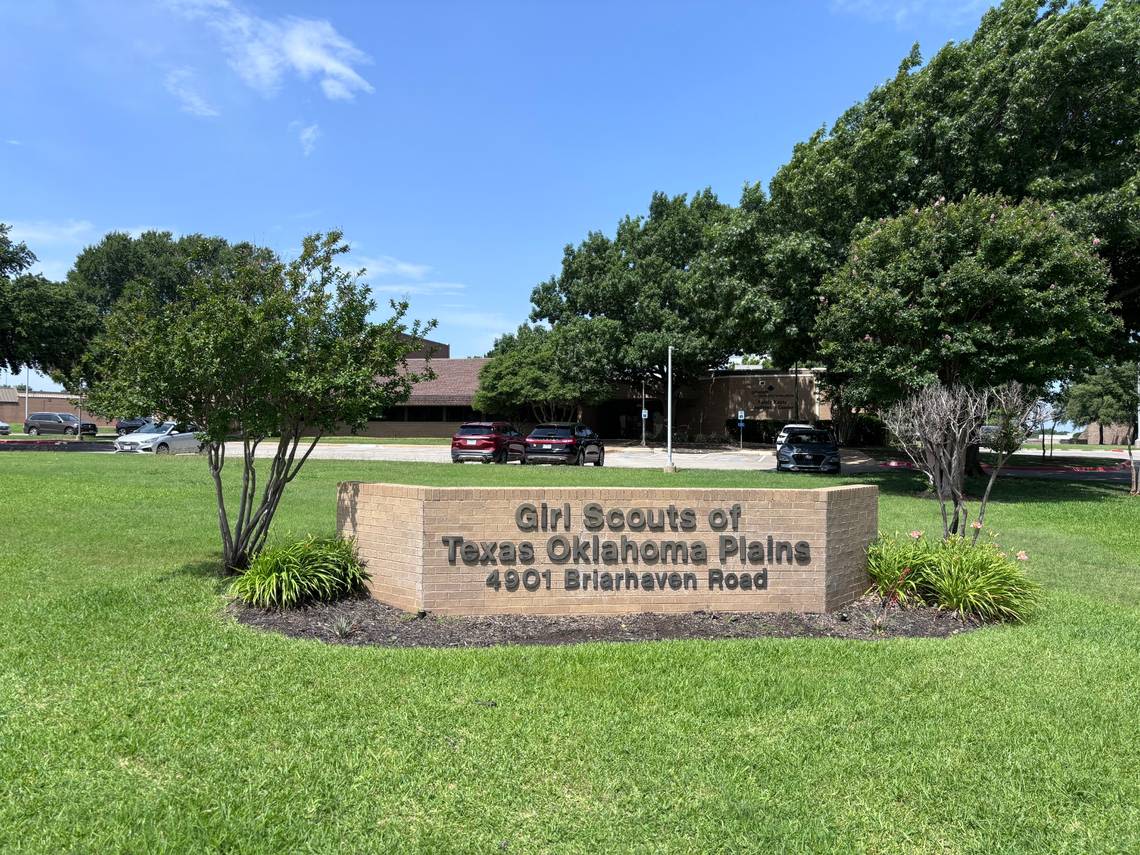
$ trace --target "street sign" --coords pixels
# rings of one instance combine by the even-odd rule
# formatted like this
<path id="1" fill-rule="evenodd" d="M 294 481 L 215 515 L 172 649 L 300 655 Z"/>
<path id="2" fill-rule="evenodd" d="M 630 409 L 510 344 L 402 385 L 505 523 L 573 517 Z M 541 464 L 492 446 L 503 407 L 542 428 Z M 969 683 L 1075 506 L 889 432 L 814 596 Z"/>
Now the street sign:
<path id="1" fill-rule="evenodd" d="M 738 427 L 742 430 L 745 424 L 746 423 L 742 420 L 738 420 Z"/>
<path id="2" fill-rule="evenodd" d="M 648 416 L 648 410 L 643 408 L 641 412 L 641 419 L 643 420 L 647 420 Z"/>
<path id="3" fill-rule="evenodd" d="M 739 409 L 737 415 L 737 420 L 742 423 L 745 419 L 745 412 L 743 409 Z"/>

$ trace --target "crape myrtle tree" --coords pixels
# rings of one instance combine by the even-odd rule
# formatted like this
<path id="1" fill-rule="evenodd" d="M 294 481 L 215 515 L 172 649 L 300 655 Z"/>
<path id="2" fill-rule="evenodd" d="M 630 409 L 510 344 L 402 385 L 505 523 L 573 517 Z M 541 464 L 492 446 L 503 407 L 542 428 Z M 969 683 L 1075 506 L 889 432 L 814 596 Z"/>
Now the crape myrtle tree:
<path id="1" fill-rule="evenodd" d="M 1062 223 L 1091 242 L 1113 274 L 1109 299 L 1125 326 L 1113 333 L 1120 344 L 1126 331 L 1140 332 L 1140 69 L 1140 5 L 1134 0 L 1108 0 L 1101 4 L 1055 0 L 1008 0 L 985 14 L 973 38 L 944 46 L 924 66 L 916 45 L 895 76 L 841 116 L 834 125 L 796 146 L 792 158 L 773 177 L 764 211 L 765 240 L 752 242 L 750 250 L 763 264 L 745 261 L 739 267 L 763 267 L 748 286 L 782 305 L 778 324 L 744 349 L 770 353 L 781 368 L 813 358 L 817 343 L 818 282 L 848 260 L 850 242 L 860 223 L 898 216 L 939 198 L 956 201 L 973 192 L 1006 196 L 1012 203 L 1030 197 L 1046 201 Z M 842 395 L 848 376 L 836 371 L 827 377 L 829 387 Z M 732 215 L 747 220 L 755 216 L 743 205 Z M 907 373 L 926 373 L 920 365 Z"/>
<path id="2" fill-rule="evenodd" d="M 336 267 L 337 256 L 348 251 L 339 231 L 306 236 L 300 256 L 286 264 L 271 251 L 248 244 L 235 245 L 219 257 L 216 243 L 206 239 L 186 247 L 190 276 L 168 295 L 136 282 L 117 299 L 96 344 L 98 382 L 91 391 L 94 405 L 105 412 L 153 412 L 173 420 L 198 424 L 214 485 L 225 567 L 239 572 L 264 544 L 286 486 L 295 478 L 322 435 L 341 427 L 359 428 L 385 408 L 406 399 L 419 376 L 408 371 L 406 359 L 432 325 L 405 324 L 407 303 L 392 303 L 392 316 L 379 324 L 368 320 L 375 307 L 359 275 Z M 227 439 L 241 444 L 241 469 L 236 496 L 224 476 Z M 274 446 L 272 459 L 258 467 L 254 454 L 264 442 Z"/>
<path id="3" fill-rule="evenodd" d="M 1027 436 L 1039 427 L 1037 396 L 1020 384 L 1012 381 L 986 390 L 955 383 L 947 384 L 934 380 L 887 408 L 883 419 L 896 440 L 918 469 L 926 475 L 939 503 L 944 538 L 966 535 L 969 512 L 965 487 L 969 452 L 978 442 L 982 425 L 987 421 L 992 422 L 993 434 L 986 439 L 996 456 L 974 523 L 972 543 L 976 544 L 983 525 L 992 488 L 1000 470 L 1010 456 L 1022 446 Z"/>
<path id="4" fill-rule="evenodd" d="M 56 374 L 69 370 L 81 359 L 86 339 L 95 322 L 93 308 L 67 283 L 54 282 L 40 275 L 27 273 L 37 258 L 24 242 L 13 242 L 9 236 L 10 227 L 0 222 L 0 364 L 15 373 L 27 365 L 47 373 Z"/>
<path id="5" fill-rule="evenodd" d="M 522 324 L 516 332 L 499 337 L 488 355 L 492 358 L 481 368 L 479 387 L 473 402 L 475 408 L 481 412 L 506 416 L 529 415 L 541 422 L 580 418 L 582 405 L 598 403 L 610 396 L 615 369 L 610 360 L 617 349 L 617 324 L 604 319 L 591 320 L 574 318 L 552 329 L 536 325 Z"/>
<path id="6" fill-rule="evenodd" d="M 531 320 L 548 324 L 554 331 L 574 321 L 583 336 L 592 336 L 609 350 L 603 360 L 613 369 L 610 380 L 637 383 L 646 379 L 652 389 L 664 390 L 668 349 L 672 344 L 675 385 L 694 379 L 709 369 L 726 363 L 729 356 L 741 350 L 740 313 L 731 311 L 736 295 L 724 280 L 702 274 L 700 260 L 712 245 L 716 226 L 728 219 L 729 209 L 707 188 L 691 198 L 654 193 L 646 216 L 627 217 L 620 222 L 613 238 L 594 231 L 577 246 L 566 246 L 560 273 L 533 289 Z"/>
<path id="7" fill-rule="evenodd" d="M 855 406 L 886 406 L 933 382 L 983 389 L 1014 380 L 1038 389 L 1092 367 L 1121 334 L 1121 322 L 1111 311 L 1107 296 L 1111 282 L 1107 268 L 1090 240 L 1066 228 L 1050 207 L 1030 199 L 1016 206 L 1001 198 L 970 194 L 958 203 L 935 203 L 861 228 L 842 265 L 820 287 L 817 333 L 821 354 L 832 372 L 842 377 L 846 396 Z"/>

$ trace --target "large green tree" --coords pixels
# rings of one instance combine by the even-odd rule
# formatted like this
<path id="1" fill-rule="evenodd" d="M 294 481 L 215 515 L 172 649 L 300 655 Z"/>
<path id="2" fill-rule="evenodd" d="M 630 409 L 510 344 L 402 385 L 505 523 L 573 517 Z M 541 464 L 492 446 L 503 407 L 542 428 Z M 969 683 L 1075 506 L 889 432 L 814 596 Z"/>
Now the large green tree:
<path id="1" fill-rule="evenodd" d="M 754 257 L 736 265 L 752 272 L 747 287 L 762 294 L 742 302 L 746 312 L 768 300 L 780 304 L 770 328 L 745 327 L 758 337 L 746 349 L 771 352 L 779 365 L 812 359 L 816 351 L 814 316 L 819 307 L 817 283 L 846 260 L 851 239 L 859 223 L 893 217 L 941 198 L 956 201 L 972 191 L 1002 195 L 1015 202 L 1031 196 L 1049 203 L 1061 221 L 1081 236 L 1098 241 L 1096 251 L 1108 262 L 1113 279 L 1110 297 L 1127 330 L 1140 333 L 1140 4 L 1135 0 L 1107 0 L 1102 4 L 1056 0 L 1008 0 L 985 14 L 973 38 L 944 46 L 924 66 L 916 45 L 895 76 L 841 116 L 831 128 L 796 146 L 791 160 L 772 177 L 760 238 L 740 245 Z M 735 214 L 746 228 L 755 222 L 756 213 L 744 204 Z"/>
<path id="2" fill-rule="evenodd" d="M 232 247 L 222 238 L 195 234 L 176 238 L 171 232 L 151 230 L 136 236 L 123 232 L 109 232 L 98 242 L 82 250 L 68 274 L 67 283 L 91 309 L 94 317 L 78 344 L 84 352 L 84 359 L 65 372 L 57 372 L 57 377 L 68 386 L 75 387 L 82 383 L 98 383 L 98 366 L 104 361 L 97 351 L 103 326 L 121 297 L 133 291 L 146 291 L 156 305 L 176 300 L 195 277 L 200 277 L 210 268 L 223 269 L 232 262 Z"/>
<path id="3" fill-rule="evenodd" d="M 537 286 L 532 293 L 532 320 L 545 322 L 555 330 L 575 320 L 585 336 L 592 326 L 598 339 L 613 344 L 608 359 L 615 373 L 612 378 L 634 382 L 647 378 L 652 386 L 663 388 L 669 345 L 674 347 L 673 364 L 677 383 L 694 378 L 710 368 L 724 364 L 740 347 L 739 325 L 744 314 L 733 310 L 738 295 L 731 280 L 701 274 L 699 262 L 715 241 L 717 226 L 728 219 L 729 209 L 707 189 L 691 198 L 654 193 L 647 216 L 627 217 L 620 222 L 613 238 L 594 231 L 577 246 L 566 246 L 560 274 Z"/>
<path id="4" fill-rule="evenodd" d="M 0 363 L 13 373 L 27 365 L 51 374 L 70 370 L 82 355 L 87 338 L 95 323 L 94 310 L 71 285 L 51 281 L 40 275 L 27 273 L 37 258 L 24 243 L 10 240 L 10 226 L 0 223 Z"/>
<path id="5" fill-rule="evenodd" d="M 834 375 L 842 379 L 849 404 L 884 407 L 935 381 L 983 389 L 1014 380 L 1037 388 L 1093 366 L 1120 331 L 1120 321 L 1110 313 L 1106 295 L 1111 284 L 1106 265 L 1087 239 L 1066 228 L 1047 205 L 1030 200 L 1015 206 L 1000 198 L 971 194 L 958 203 L 939 203 L 861 228 L 842 266 L 821 285 L 818 331 L 821 353 Z"/>
<path id="6" fill-rule="evenodd" d="M 617 324 L 606 320 L 590 320 L 574 318 L 552 329 L 524 324 L 515 332 L 499 337 L 489 355 L 491 359 L 481 370 L 479 387 L 473 405 L 482 412 L 503 416 L 529 416 L 540 422 L 577 418 L 581 406 L 600 402 L 611 394 L 615 370 L 610 360 L 619 347 Z"/>
<path id="7" fill-rule="evenodd" d="M 404 323 L 407 303 L 392 303 L 393 315 L 380 324 L 368 320 L 375 307 L 366 284 L 336 266 L 336 258 L 348 250 L 338 231 L 306 237 L 300 257 L 286 264 L 271 251 L 240 243 L 218 258 L 214 240 L 187 244 L 190 276 L 174 291 L 165 295 L 145 282 L 134 282 L 117 298 L 93 351 L 98 359 L 91 399 L 95 409 L 107 412 L 151 412 L 199 426 L 214 483 L 225 566 L 239 571 L 263 545 L 285 488 L 294 479 L 322 435 L 341 427 L 358 428 L 385 408 L 405 400 L 418 376 L 407 370 L 406 356 L 419 346 L 423 326 Z M 222 480 L 229 439 L 241 448 L 242 470 L 236 493 Z M 273 444 L 273 456 L 264 467 L 255 466 L 255 454 L 262 443 Z"/>
<path id="8" fill-rule="evenodd" d="M 1100 440 L 1103 444 L 1103 425 L 1108 424 L 1123 424 L 1131 427 L 1128 447 L 1129 457 L 1132 462 L 1131 493 L 1140 496 L 1140 461 L 1134 457 L 1133 450 L 1140 432 L 1140 363 L 1111 362 L 1099 366 L 1076 382 L 1067 391 L 1064 404 L 1064 417 L 1078 424 L 1098 423 L 1100 427 Z"/>
<path id="9" fill-rule="evenodd" d="M 1102 428 L 1099 442 L 1103 443 L 1103 425 L 1122 424 L 1131 426 L 1135 435 L 1137 412 L 1137 363 L 1111 362 L 1099 366 L 1075 382 L 1068 388 L 1064 406 L 1064 417 L 1080 426 L 1095 422 Z"/>

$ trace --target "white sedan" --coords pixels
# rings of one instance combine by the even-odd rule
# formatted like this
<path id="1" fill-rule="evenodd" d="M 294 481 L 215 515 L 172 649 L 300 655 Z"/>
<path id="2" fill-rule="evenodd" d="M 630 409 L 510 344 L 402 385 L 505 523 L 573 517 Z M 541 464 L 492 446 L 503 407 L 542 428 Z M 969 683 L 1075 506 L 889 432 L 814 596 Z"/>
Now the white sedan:
<path id="1" fill-rule="evenodd" d="M 197 453 L 202 446 L 197 437 L 197 427 L 168 421 L 158 424 L 146 424 L 139 431 L 119 437 L 115 440 L 114 445 L 117 452 L 152 452 L 156 454 L 189 453 Z"/>

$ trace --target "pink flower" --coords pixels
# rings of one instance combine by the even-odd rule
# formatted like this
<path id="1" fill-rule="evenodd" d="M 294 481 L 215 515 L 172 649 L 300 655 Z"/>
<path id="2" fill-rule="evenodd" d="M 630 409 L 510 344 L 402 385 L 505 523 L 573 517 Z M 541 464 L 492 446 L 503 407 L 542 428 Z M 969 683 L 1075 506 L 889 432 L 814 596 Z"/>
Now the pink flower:
<path id="1" fill-rule="evenodd" d="M 948 334 L 944 334 L 942 338 L 945 342 L 949 342 L 953 339 L 951 335 L 947 333 Z"/>
<path id="2" fill-rule="evenodd" d="M 970 526 L 976 530 L 982 529 L 983 525 L 981 521 L 975 520 Z"/>
<path id="3" fill-rule="evenodd" d="M 1030 559 L 1026 551 L 1022 550 L 1017 553 L 1016 557 L 1018 561 L 1026 561 Z"/>
<path id="4" fill-rule="evenodd" d="M 917 540 L 922 538 L 924 532 L 920 530 L 913 530 L 909 532 L 909 536 L 913 539 Z"/>
<path id="5" fill-rule="evenodd" d="M 1099 238 L 1095 237 L 1094 237 L 1092 241 L 1092 245 L 1095 247 L 1100 245 L 1101 242 Z"/>

